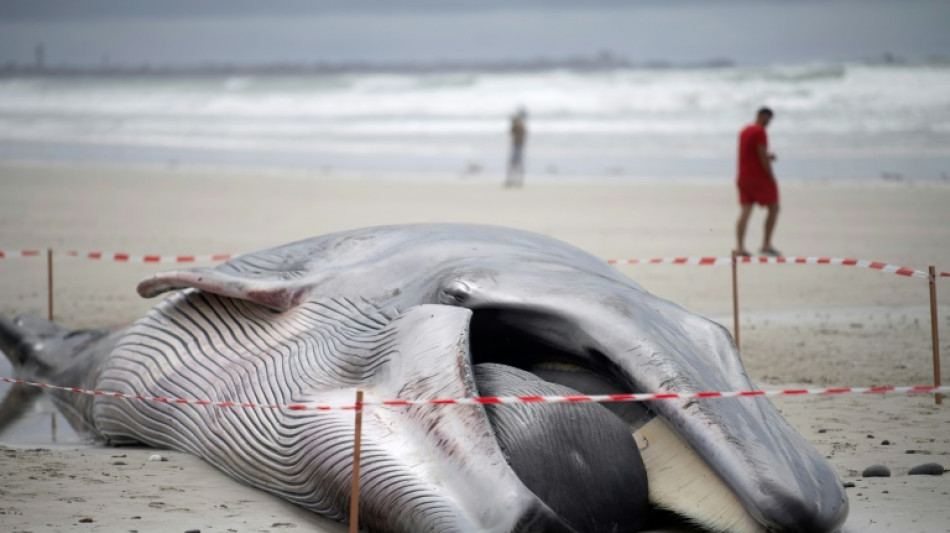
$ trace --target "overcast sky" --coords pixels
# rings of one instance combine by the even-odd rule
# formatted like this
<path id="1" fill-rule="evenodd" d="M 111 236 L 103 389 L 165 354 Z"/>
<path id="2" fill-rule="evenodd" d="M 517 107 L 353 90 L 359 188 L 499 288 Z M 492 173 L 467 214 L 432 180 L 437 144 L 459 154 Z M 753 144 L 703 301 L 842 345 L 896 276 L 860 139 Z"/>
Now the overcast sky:
<path id="1" fill-rule="evenodd" d="M 43 43 L 47 65 L 97 65 L 106 61 L 112 64 L 188 65 L 225 62 L 243 64 L 274 62 L 326 63 L 339 61 L 384 62 L 487 61 L 588 56 L 607 51 L 636 62 L 664 60 L 679 63 L 728 58 L 743 64 L 830 61 L 882 57 L 885 53 L 916 60 L 950 56 L 950 0 L 323 0 L 1 0 L 0 5 L 0 63 L 32 64 L 38 43 Z"/>

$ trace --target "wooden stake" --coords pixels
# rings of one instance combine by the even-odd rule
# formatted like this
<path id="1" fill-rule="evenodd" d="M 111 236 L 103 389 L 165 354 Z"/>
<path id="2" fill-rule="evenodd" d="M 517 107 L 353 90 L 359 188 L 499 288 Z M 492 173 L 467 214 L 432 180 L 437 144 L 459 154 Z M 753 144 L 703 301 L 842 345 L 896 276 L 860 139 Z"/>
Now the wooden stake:
<path id="1" fill-rule="evenodd" d="M 938 317 L 937 308 L 936 285 L 936 274 L 934 266 L 929 266 L 929 273 L 930 295 L 931 322 L 932 334 L 933 361 L 934 385 L 939 387 L 941 384 L 941 374 L 939 352 Z M 938 393 L 935 396 L 935 404 L 942 404 L 942 395 Z"/>
<path id="2" fill-rule="evenodd" d="M 48 320 L 52 322 L 54 318 L 53 301 L 53 258 L 52 260 L 53 253 L 51 248 L 47 248 L 47 260 L 48 282 Z"/>
<path id="3" fill-rule="evenodd" d="M 737 254 L 734 249 L 732 252 L 732 260 L 731 264 L 732 268 L 732 283 L 733 305 L 734 334 L 734 338 L 737 350 L 740 350 L 740 337 L 739 318 L 738 297 L 737 274 Z"/>
<path id="4" fill-rule="evenodd" d="M 359 530 L 359 481 L 360 465 L 361 435 L 363 399 L 363 391 L 357 390 L 355 409 L 355 423 L 353 467 L 351 497 L 350 506 L 350 520 L 349 533 L 357 533 Z"/>

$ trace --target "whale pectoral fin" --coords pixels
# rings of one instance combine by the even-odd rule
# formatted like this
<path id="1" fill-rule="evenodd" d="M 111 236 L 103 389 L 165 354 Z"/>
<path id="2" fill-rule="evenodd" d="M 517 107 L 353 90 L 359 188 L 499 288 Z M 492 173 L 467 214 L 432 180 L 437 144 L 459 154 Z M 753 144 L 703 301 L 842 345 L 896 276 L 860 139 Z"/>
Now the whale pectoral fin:
<path id="1" fill-rule="evenodd" d="M 228 272 L 217 269 L 205 268 L 194 268 L 168 271 L 155 274 L 141 281 L 137 287 L 139 295 L 146 298 L 150 298 L 172 290 L 192 288 L 227 297 L 246 300 L 280 311 L 286 311 L 295 307 L 304 301 L 309 291 L 307 286 L 291 279 L 286 279 L 282 276 L 264 277 L 247 275 L 242 272 Z"/>
<path id="2" fill-rule="evenodd" d="M 543 531 L 553 533 L 570 533 L 580 531 L 569 527 L 520 480 L 508 464 L 483 405 L 437 405 L 424 402 L 404 407 L 374 407 L 371 418 L 364 419 L 364 449 L 395 450 L 390 467 L 385 465 L 381 456 L 374 457 L 377 472 L 387 472 L 363 483 L 363 491 L 378 492 L 383 485 L 390 485 L 388 498 L 365 504 L 361 500 L 361 510 L 373 516 L 384 516 L 384 512 L 367 506 L 401 507 L 394 502 L 416 502 L 414 515 L 438 517 L 438 527 L 426 527 L 408 513 L 390 514 L 389 531 Z M 424 400 L 438 398 L 461 398 L 478 396 L 478 390 L 471 364 L 470 341 L 471 310 L 458 307 L 424 303 L 402 311 L 386 328 L 385 353 L 392 354 L 367 382 L 368 399 Z M 408 466 L 413 472 L 412 478 L 401 478 L 397 473 Z M 408 521 L 396 526 L 392 525 L 393 515 Z M 418 479 L 416 484 L 405 484 L 402 479 Z M 443 499 L 444 494 L 454 495 L 450 500 Z"/>

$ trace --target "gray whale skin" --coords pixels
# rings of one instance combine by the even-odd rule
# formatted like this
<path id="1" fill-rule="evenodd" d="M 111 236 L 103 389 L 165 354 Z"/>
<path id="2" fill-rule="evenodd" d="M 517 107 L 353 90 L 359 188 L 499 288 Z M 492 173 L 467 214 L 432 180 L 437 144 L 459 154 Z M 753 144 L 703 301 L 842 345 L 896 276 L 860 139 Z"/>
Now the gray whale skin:
<path id="1" fill-rule="evenodd" d="M 24 376 L 61 385 L 152 396 L 269 404 L 352 403 L 357 389 L 364 391 L 366 401 L 507 395 L 753 390 L 730 335 L 720 326 L 653 295 L 599 259 L 557 240 L 513 229 L 463 225 L 408 225 L 360 229 L 318 237 L 238 257 L 213 268 L 189 268 L 159 273 L 142 281 L 137 290 L 145 298 L 171 292 L 133 325 L 124 329 L 71 332 L 36 317 L 0 318 L 0 347 Z M 849 506 L 840 481 L 821 455 L 798 435 L 765 397 L 734 399 L 657 401 L 652 403 L 367 407 L 363 420 L 360 525 L 371 532 L 589 532 L 638 531 L 648 527 L 655 509 L 663 509 L 711 531 L 835 532 L 845 520 Z M 194 453 L 230 476 L 337 521 L 347 521 L 353 444 L 353 412 L 276 409 L 225 409 L 54 393 L 54 400 L 74 425 L 109 445 L 137 443 Z"/>

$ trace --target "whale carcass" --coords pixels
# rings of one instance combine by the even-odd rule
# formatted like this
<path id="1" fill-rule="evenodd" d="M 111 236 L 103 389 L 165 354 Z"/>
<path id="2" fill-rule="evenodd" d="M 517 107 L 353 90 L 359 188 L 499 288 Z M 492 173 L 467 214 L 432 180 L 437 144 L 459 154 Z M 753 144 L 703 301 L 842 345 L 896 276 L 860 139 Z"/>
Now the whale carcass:
<path id="1" fill-rule="evenodd" d="M 557 240 L 513 229 L 463 225 L 408 225 L 361 229 L 317 237 L 238 257 L 213 268 L 190 268 L 158 273 L 140 282 L 138 292 L 146 298 L 171 293 L 132 326 L 120 330 L 70 332 L 35 317 L 0 318 L 0 347 L 27 375 L 62 385 L 150 396 L 276 405 L 353 402 L 355 389 L 364 391 L 366 401 L 484 396 L 752 390 L 731 336 L 720 326 L 652 294 L 599 259 Z M 825 460 L 787 423 L 765 397 L 724 400 L 670 400 L 641 404 L 455 405 L 369 406 L 363 418 L 360 525 L 373 532 L 558 532 L 637 531 L 648 525 L 650 509 L 663 508 L 714 531 L 834 532 L 844 521 L 849 507 L 841 483 Z M 352 469 L 353 412 L 282 409 L 222 409 L 57 393 L 56 402 L 76 426 L 111 445 L 139 443 L 193 453 L 235 478 L 331 518 L 346 522 Z"/>

